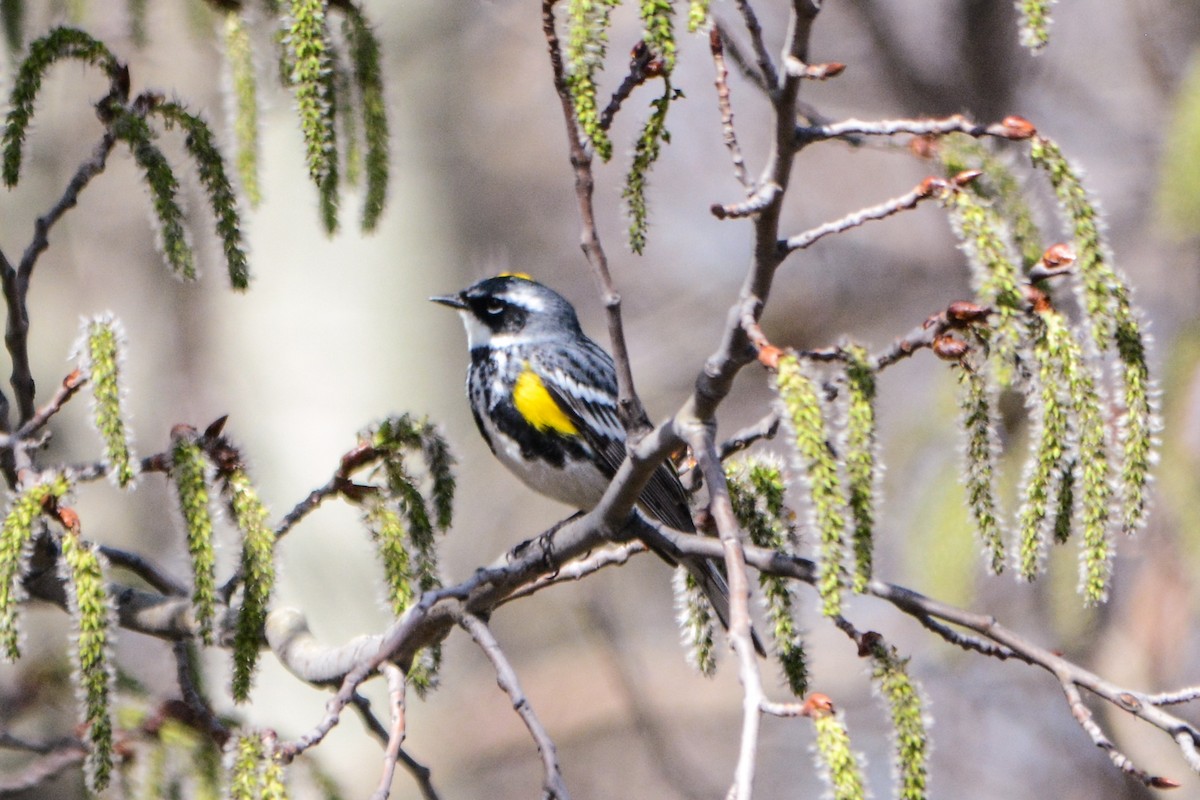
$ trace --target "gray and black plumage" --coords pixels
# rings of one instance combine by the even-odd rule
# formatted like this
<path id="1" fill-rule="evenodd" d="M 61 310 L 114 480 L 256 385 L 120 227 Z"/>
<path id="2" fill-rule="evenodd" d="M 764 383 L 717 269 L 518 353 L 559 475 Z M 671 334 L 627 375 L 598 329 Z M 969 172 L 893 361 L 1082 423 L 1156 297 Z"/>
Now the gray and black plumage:
<path id="1" fill-rule="evenodd" d="M 626 433 L 618 417 L 616 372 L 610 355 L 582 332 L 575 310 L 561 295 L 524 275 L 505 274 L 480 281 L 454 295 L 430 299 L 458 310 L 466 329 L 471 359 L 467 377 L 467 391 L 477 427 L 491 450 L 504 465 L 533 490 L 583 511 L 596 506 L 626 455 Z M 695 532 L 685 491 L 671 463 L 658 466 L 639 499 L 640 509 L 676 531 Z M 728 586 L 721 571 L 707 559 L 684 563 L 706 595 L 722 624 L 728 627 Z M 676 561 L 654 546 L 655 553 L 673 565 Z"/>

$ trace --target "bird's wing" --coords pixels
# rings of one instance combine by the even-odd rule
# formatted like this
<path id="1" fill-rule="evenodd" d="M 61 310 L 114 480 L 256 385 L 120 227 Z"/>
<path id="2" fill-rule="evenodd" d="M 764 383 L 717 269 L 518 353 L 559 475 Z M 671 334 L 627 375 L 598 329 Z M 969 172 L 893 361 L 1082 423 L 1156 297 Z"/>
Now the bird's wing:
<path id="1" fill-rule="evenodd" d="M 625 431 L 617 413 L 617 390 L 614 366 L 610 356 L 593 342 L 587 339 L 586 346 L 559 351 L 534 366 L 557 403 L 569 417 L 596 454 L 599 468 L 610 477 L 616 473 L 626 456 Z M 694 531 L 686 494 L 672 465 L 666 462 L 655 471 L 639 499 L 650 514 L 672 528 L 689 532 Z"/>

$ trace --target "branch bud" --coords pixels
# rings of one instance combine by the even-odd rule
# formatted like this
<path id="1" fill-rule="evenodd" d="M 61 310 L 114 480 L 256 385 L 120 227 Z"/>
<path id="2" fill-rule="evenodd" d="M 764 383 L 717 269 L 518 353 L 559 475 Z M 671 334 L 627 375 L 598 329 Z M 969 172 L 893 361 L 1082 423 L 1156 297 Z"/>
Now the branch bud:
<path id="1" fill-rule="evenodd" d="M 968 301 L 955 301 L 948 306 L 945 313 L 947 322 L 953 327 L 963 327 L 984 320 L 992 312 L 991 308 Z"/>
<path id="2" fill-rule="evenodd" d="M 1002 120 L 1001 125 L 1004 130 L 1007 137 L 1016 140 L 1020 140 L 1032 138 L 1037 132 L 1036 127 L 1029 121 L 1021 116 L 1013 115 L 1009 115 Z"/>
<path id="3" fill-rule="evenodd" d="M 970 169 L 961 171 L 952 177 L 951 181 L 956 187 L 961 188 L 967 186 L 977 179 L 983 174 L 983 170 L 977 169 Z"/>
<path id="4" fill-rule="evenodd" d="M 971 350 L 968 343 L 955 335 L 947 333 L 935 337 L 932 346 L 932 350 L 939 358 L 949 361 L 959 361 Z"/>
<path id="5" fill-rule="evenodd" d="M 815 718 L 834 713 L 834 706 L 833 702 L 829 696 L 818 692 L 814 692 L 807 697 L 804 702 L 802 708 L 802 713 L 811 718 Z"/>

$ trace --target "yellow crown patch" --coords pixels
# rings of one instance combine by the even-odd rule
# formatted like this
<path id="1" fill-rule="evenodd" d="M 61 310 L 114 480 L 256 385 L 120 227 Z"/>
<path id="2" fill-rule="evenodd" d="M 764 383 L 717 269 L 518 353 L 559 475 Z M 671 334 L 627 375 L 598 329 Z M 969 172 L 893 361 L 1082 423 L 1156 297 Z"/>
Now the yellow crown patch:
<path id="1" fill-rule="evenodd" d="M 534 281 L 533 277 L 530 274 L 522 272 L 502 272 L 496 277 L 507 277 L 521 279 L 529 281 Z"/>

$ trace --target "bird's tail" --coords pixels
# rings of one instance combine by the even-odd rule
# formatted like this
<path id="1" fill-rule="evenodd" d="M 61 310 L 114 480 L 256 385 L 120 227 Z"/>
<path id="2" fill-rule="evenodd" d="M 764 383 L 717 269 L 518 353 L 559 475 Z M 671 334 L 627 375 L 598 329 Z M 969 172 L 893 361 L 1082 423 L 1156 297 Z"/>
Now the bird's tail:
<path id="1" fill-rule="evenodd" d="M 643 515 L 638 515 L 645 524 L 638 527 L 638 536 L 650 550 L 672 566 L 682 565 L 694 578 L 724 629 L 729 631 L 730 609 L 729 587 L 722 565 L 710 560 L 678 553 L 661 531 Z M 751 639 L 756 652 L 763 657 L 767 655 L 763 642 L 751 626 Z"/>

